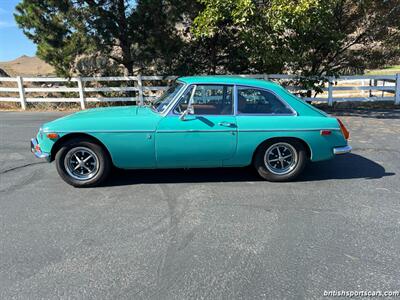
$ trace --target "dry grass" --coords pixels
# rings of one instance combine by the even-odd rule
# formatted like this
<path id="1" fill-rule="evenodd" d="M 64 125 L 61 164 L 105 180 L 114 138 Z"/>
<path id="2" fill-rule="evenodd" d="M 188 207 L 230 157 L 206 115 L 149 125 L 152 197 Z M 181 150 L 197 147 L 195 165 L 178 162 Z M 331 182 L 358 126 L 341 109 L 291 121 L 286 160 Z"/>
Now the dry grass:
<path id="1" fill-rule="evenodd" d="M 393 101 L 376 101 L 378 102 L 370 101 L 363 102 L 353 101 L 348 101 L 344 102 L 337 102 L 331 107 L 329 107 L 327 103 L 311 103 L 316 107 L 325 111 L 337 110 L 356 109 L 399 109 L 400 107 L 399 105 L 395 105 Z"/>
<path id="2" fill-rule="evenodd" d="M 36 103 L 27 103 L 27 111 L 76 111 L 81 110 L 80 103 L 48 103 L 38 102 Z M 130 106 L 135 104 L 135 102 L 86 102 L 86 109 L 103 107 L 120 106 Z M 17 111 L 21 110 L 21 106 L 19 102 L 0 102 L 0 111 Z"/>
<path id="3" fill-rule="evenodd" d="M 32 57 L 26 56 L 24 55 L 14 60 L 5 62 L 0 62 L 0 68 L 4 70 L 8 75 L 12 77 L 17 76 L 44 76 L 55 75 L 54 68 L 36 56 Z"/>
<path id="4" fill-rule="evenodd" d="M 29 111 L 39 111 L 37 112 L 44 111 L 76 111 L 80 110 L 80 105 L 77 103 L 27 103 L 26 110 Z M 22 111 L 20 103 L 12 102 L 0 102 L 0 111 Z"/>
<path id="5" fill-rule="evenodd" d="M 400 65 L 396 65 L 392 66 L 388 66 L 380 69 L 367 70 L 366 74 L 364 75 L 391 75 L 395 74 L 400 73 Z"/>

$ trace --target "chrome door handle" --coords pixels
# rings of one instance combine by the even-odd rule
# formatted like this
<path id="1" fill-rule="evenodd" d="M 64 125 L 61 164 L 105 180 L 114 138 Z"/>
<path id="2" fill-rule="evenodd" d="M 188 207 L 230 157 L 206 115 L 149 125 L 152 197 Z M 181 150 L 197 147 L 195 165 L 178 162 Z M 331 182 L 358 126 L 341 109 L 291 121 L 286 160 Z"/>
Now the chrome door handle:
<path id="1" fill-rule="evenodd" d="M 234 127 L 235 125 L 235 123 L 227 122 L 219 122 L 218 125 L 228 127 Z"/>

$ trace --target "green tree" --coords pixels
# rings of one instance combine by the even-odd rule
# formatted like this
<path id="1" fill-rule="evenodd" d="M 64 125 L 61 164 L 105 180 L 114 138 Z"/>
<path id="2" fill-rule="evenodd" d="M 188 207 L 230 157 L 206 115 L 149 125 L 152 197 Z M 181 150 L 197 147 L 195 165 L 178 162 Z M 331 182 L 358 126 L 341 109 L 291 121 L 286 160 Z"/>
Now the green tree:
<path id="1" fill-rule="evenodd" d="M 65 74 L 65 71 L 72 67 L 72 63 L 74 59 L 75 53 L 83 53 L 90 44 L 85 41 L 86 37 L 81 32 L 73 31 L 72 26 L 63 24 L 64 15 L 69 15 L 70 10 L 70 6 L 62 3 L 53 3 L 56 7 L 52 10 L 46 1 L 24 1 L 17 5 L 15 18 L 17 23 L 23 30 L 26 36 L 38 45 L 37 55 L 56 68 L 57 73 Z"/>
<path id="2" fill-rule="evenodd" d="M 261 73 L 278 73 L 285 72 L 307 76 L 333 75 L 360 71 L 369 66 L 375 67 L 390 62 L 400 55 L 400 0 L 197 0 L 23 0 L 17 5 L 16 20 L 26 35 L 38 45 L 38 56 L 54 66 L 60 75 L 83 74 L 113 74 L 117 73 L 168 74 L 186 75 L 190 74 Z"/>
<path id="3" fill-rule="evenodd" d="M 263 73 L 288 72 L 308 76 L 333 75 L 362 69 L 371 64 L 382 64 L 399 54 L 400 4 L 399 0 L 279 0 L 262 1 L 242 0 L 200 0 L 205 8 L 194 21 L 193 32 L 198 38 L 218 36 L 221 32 L 236 30 L 239 34 L 248 58 L 248 69 Z"/>
<path id="4" fill-rule="evenodd" d="M 15 19 L 26 35 L 38 45 L 37 55 L 55 67 L 58 73 L 62 75 L 69 75 L 78 69 L 81 73 L 88 74 L 109 72 L 114 73 L 121 69 L 128 75 L 138 71 L 146 73 L 157 71 L 162 73 L 173 72 L 177 64 L 177 59 L 184 43 L 175 25 L 182 20 L 183 10 L 189 10 L 189 1 L 136 0 L 23 0 L 16 8 Z"/>
<path id="5" fill-rule="evenodd" d="M 143 72 L 149 74 L 160 74 L 169 75 L 173 74 L 182 75 L 186 73 L 182 58 L 184 50 L 188 48 L 187 23 L 191 21 L 199 11 L 200 7 L 197 3 L 192 1 L 178 0 L 164 1 L 166 0 L 139 0 L 137 4 L 136 8 L 131 17 L 133 37 L 131 41 L 135 59 L 138 68 Z"/>

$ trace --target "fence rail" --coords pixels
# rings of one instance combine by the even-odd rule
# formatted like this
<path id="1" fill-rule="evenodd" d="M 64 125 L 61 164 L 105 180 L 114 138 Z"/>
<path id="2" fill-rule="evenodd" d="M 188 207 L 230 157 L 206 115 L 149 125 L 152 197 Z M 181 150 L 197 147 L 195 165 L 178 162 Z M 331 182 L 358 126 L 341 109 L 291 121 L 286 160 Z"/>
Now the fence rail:
<path id="1" fill-rule="evenodd" d="M 0 77 L 0 102 L 19 102 L 22 109 L 26 109 L 26 104 L 37 102 L 75 102 L 80 103 L 81 108 L 85 109 L 87 102 L 125 102 L 133 101 L 141 105 L 150 100 L 154 99 L 157 93 L 166 89 L 167 83 L 178 78 L 175 76 L 139 76 L 95 77 L 75 77 L 71 78 L 49 77 Z M 334 102 L 353 101 L 392 101 L 396 104 L 400 105 L 400 74 L 394 75 L 356 76 L 326 77 L 322 94 L 316 94 L 312 97 L 303 97 L 304 100 L 326 102 L 332 106 Z M 300 79 L 296 75 L 273 74 L 258 74 L 256 75 L 237 75 L 243 77 L 276 81 L 281 82 L 290 92 L 297 92 L 304 91 L 301 87 L 294 84 Z M 125 86 L 104 86 L 108 81 L 108 85 L 113 85 L 117 82 L 122 82 Z M 51 93 L 68 93 L 68 97 L 55 95 Z M 116 96 L 115 93 L 124 93 L 131 93 L 127 96 Z M 104 95 L 104 93 L 114 93 L 113 95 Z M 88 95 L 96 93 L 93 97 Z M 33 98 L 31 94 L 37 94 Z M 98 86 L 90 86 L 94 84 Z"/>

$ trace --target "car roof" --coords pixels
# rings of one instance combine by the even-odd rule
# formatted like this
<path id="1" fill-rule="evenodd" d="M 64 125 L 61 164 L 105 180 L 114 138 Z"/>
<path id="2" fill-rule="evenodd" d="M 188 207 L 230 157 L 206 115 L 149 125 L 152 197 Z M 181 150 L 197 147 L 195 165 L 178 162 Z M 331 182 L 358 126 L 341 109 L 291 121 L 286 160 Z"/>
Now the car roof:
<path id="1" fill-rule="evenodd" d="M 261 87 L 268 88 L 275 88 L 280 86 L 270 81 L 264 80 L 251 78 L 247 77 L 235 76 L 221 76 L 215 75 L 217 76 L 195 76 L 181 77 L 177 80 L 189 84 L 198 84 L 203 83 L 203 84 L 207 83 L 212 84 L 230 84 L 245 85 Z"/>

